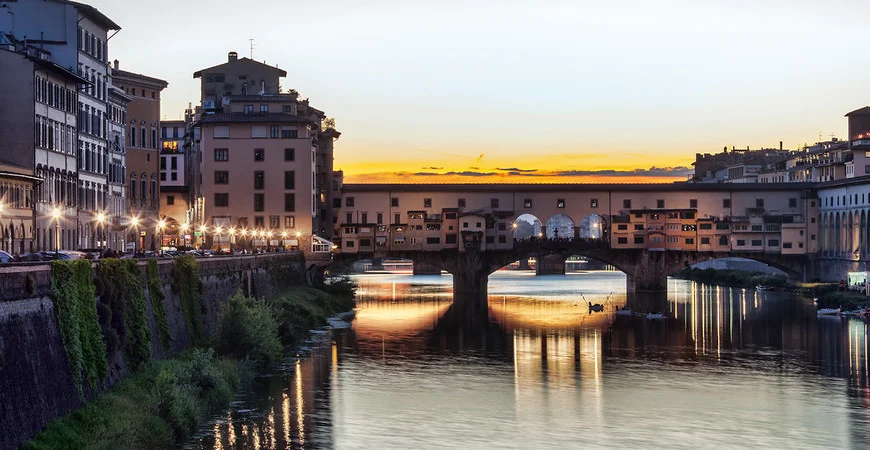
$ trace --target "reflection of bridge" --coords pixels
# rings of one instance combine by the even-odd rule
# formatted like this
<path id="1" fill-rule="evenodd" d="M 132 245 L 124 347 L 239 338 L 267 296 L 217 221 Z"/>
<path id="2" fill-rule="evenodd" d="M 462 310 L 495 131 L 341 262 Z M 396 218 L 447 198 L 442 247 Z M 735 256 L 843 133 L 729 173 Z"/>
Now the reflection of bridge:
<path id="1" fill-rule="evenodd" d="M 640 291 L 653 292 L 663 292 L 667 290 L 667 277 L 683 268 L 700 262 L 727 257 L 744 257 L 760 261 L 780 269 L 796 279 L 806 277 L 807 259 L 806 255 L 791 255 L 730 252 L 698 252 L 650 251 L 639 249 L 612 249 L 602 240 L 579 240 L 537 240 L 517 241 L 511 249 L 481 251 L 476 249 L 427 251 L 422 250 L 394 251 L 389 252 L 390 257 L 409 259 L 415 264 L 447 271 L 453 275 L 455 300 L 486 305 L 488 276 L 497 270 L 517 260 L 534 257 L 541 261 L 564 265 L 565 260 L 572 255 L 580 255 L 606 263 L 627 274 L 627 291 L 631 293 Z M 374 253 L 369 254 L 361 253 L 335 255 L 335 262 L 350 264 L 362 257 L 382 257 L 386 255 Z"/>

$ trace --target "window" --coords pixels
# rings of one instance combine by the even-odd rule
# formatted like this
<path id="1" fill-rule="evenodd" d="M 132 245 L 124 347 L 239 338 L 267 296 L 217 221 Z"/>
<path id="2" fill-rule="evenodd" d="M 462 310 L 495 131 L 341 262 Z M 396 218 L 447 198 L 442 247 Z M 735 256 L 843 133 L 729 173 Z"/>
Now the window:
<path id="1" fill-rule="evenodd" d="M 166 170 L 167 168 L 167 163 L 166 158 L 165 156 L 161 156 L 160 159 L 160 169 L 162 170 Z"/>
<path id="2" fill-rule="evenodd" d="M 400 224 L 401 222 L 401 214 L 397 213 L 394 216 L 394 224 Z"/>
<path id="3" fill-rule="evenodd" d="M 784 242 L 782 246 L 783 249 L 791 249 L 792 247 L 792 243 L 790 242 Z"/>
<path id="4" fill-rule="evenodd" d="M 292 105 L 282 105 L 282 112 L 287 113 L 292 113 Z"/>
<path id="5" fill-rule="evenodd" d="M 665 208 L 665 200 L 661 199 L 658 199 L 657 202 L 657 208 L 661 209 Z"/>
<path id="6" fill-rule="evenodd" d="M 565 199 L 557 199 L 556 206 L 557 204 L 557 208 L 565 208 L 566 204 Z"/>
<path id="7" fill-rule="evenodd" d="M 593 208 L 597 208 L 598 206 L 598 199 L 591 199 L 590 202 L 590 207 Z"/>
<path id="8" fill-rule="evenodd" d="M 157 147 L 157 132 L 156 128 L 152 128 L 151 131 L 151 148 L 156 149 Z"/>
<path id="9" fill-rule="evenodd" d="M 644 238 L 641 236 L 637 236 L 635 237 L 634 238 L 634 244 L 643 244 L 644 242 Z"/>
<path id="10" fill-rule="evenodd" d="M 739 238 L 736 242 L 736 246 L 741 247 L 745 246 L 745 240 L 741 240 Z"/>
<path id="11" fill-rule="evenodd" d="M 399 205 L 399 199 L 394 197 L 392 198 L 391 199 L 391 206 L 394 207 L 398 207 Z M 399 221 L 395 222 L 398 223 L 398 222 Z"/>
<path id="12" fill-rule="evenodd" d="M 173 205 L 175 204 L 174 200 L 174 196 L 173 195 L 169 195 L 168 197 L 167 195 L 167 205 Z"/>
<path id="13" fill-rule="evenodd" d="M 171 160 L 171 167 L 169 167 L 173 170 L 177 170 L 178 168 L 178 163 L 177 165 L 178 158 L 174 157 L 172 157 Z"/>
<path id="14" fill-rule="evenodd" d="M 458 201 L 458 207 L 461 208 L 465 208 L 466 206 L 466 199 L 464 198 L 459 198 Z"/>
<path id="15" fill-rule="evenodd" d="M 524 199 L 524 208 L 532 208 L 533 203 L 532 200 L 532 199 L 525 198 L 527 199 Z"/>
<path id="16" fill-rule="evenodd" d="M 256 193 L 255 192 L 253 202 L 254 200 L 254 211 L 264 211 L 264 194 L 262 193 Z"/>
<path id="17" fill-rule="evenodd" d="M 295 171 L 285 171 L 285 175 L 284 179 L 285 189 L 286 189 L 290 190 L 295 189 Z"/>
<path id="18" fill-rule="evenodd" d="M 760 240 L 752 240 L 751 243 L 752 246 L 762 246 L 763 243 L 762 240 L 758 239 Z"/>
<path id="19" fill-rule="evenodd" d="M 284 194 L 285 212 L 294 212 L 295 210 L 295 194 L 293 193 L 286 193 Z"/>
<path id="20" fill-rule="evenodd" d="M 756 208 L 764 208 L 764 199 L 762 198 L 757 198 L 756 201 Z"/>
<path id="21" fill-rule="evenodd" d="M 254 174 L 254 189 L 264 189 L 264 171 L 255 171 Z"/>
<path id="22" fill-rule="evenodd" d="M 216 193 L 214 198 L 214 202 L 216 207 L 224 207 L 228 206 L 228 193 Z"/>
<path id="23" fill-rule="evenodd" d="M 491 207 L 494 208 L 498 208 L 499 206 L 499 199 L 495 198 L 492 198 L 491 201 Z"/>
<path id="24" fill-rule="evenodd" d="M 789 207 L 792 208 L 796 208 L 797 206 L 797 199 L 795 198 L 790 198 L 789 201 Z"/>
<path id="25" fill-rule="evenodd" d="M 264 216 L 254 216 L 254 224 L 255 228 L 264 228 L 265 226 Z"/>
<path id="26" fill-rule="evenodd" d="M 447 234 L 445 237 L 445 244 L 457 244 L 457 234 Z"/>
<path id="27" fill-rule="evenodd" d="M 214 174 L 214 183 L 217 184 L 228 184 L 228 171 L 215 171 Z"/>
<path id="28" fill-rule="evenodd" d="M 634 230 L 638 231 L 642 231 L 644 229 L 644 225 L 642 224 L 634 224 Z"/>
<path id="29" fill-rule="evenodd" d="M 295 228 L 295 216 L 285 216 L 285 228 Z"/>
<path id="30" fill-rule="evenodd" d="M 618 237 L 617 240 L 618 244 L 628 244 L 628 238 L 624 237 Z"/>
<path id="31" fill-rule="evenodd" d="M 268 127 L 264 125 L 263 126 L 255 125 L 251 127 L 251 138 L 267 138 L 268 134 Z"/>
<path id="32" fill-rule="evenodd" d="M 728 237 L 726 236 L 720 236 L 719 239 L 719 245 L 728 245 Z"/>
<path id="33" fill-rule="evenodd" d="M 353 223 L 353 214 L 351 213 L 346 213 L 346 222 L 344 223 L 349 223 L 347 224 Z"/>
<path id="34" fill-rule="evenodd" d="M 261 104 L 260 107 L 260 112 L 262 113 L 266 113 L 269 111 L 268 107 L 269 106 L 265 104 Z"/>
<path id="35" fill-rule="evenodd" d="M 694 238 L 686 238 L 685 241 L 686 244 L 689 245 L 694 245 Z"/>
<path id="36" fill-rule="evenodd" d="M 279 136 L 279 126 L 277 125 L 271 125 L 270 128 L 270 138 L 278 138 Z"/>
<path id="37" fill-rule="evenodd" d="M 631 204 L 632 204 L 630 199 L 624 199 L 623 202 L 623 208 L 629 209 L 630 207 L 631 209 Z"/>
<path id="38" fill-rule="evenodd" d="M 712 230 L 712 223 L 703 223 L 699 224 L 699 229 L 702 230 Z"/>
<path id="39" fill-rule="evenodd" d="M 345 206 L 348 207 L 354 207 L 355 201 L 354 202 L 354 197 L 346 197 L 345 200 Z"/>
<path id="40" fill-rule="evenodd" d="M 295 159 L 295 148 L 285 148 L 284 151 L 284 160 L 287 161 L 294 161 Z"/>
<path id="41" fill-rule="evenodd" d="M 362 224 L 368 223 L 367 217 L 367 213 L 362 213 L 361 216 L 361 223 L 364 223 Z"/>
<path id="42" fill-rule="evenodd" d="M 270 216 L 269 217 L 269 226 L 274 229 L 280 227 L 280 216 L 274 215 Z"/>
<path id="43" fill-rule="evenodd" d="M 228 149 L 224 148 L 216 148 L 214 151 L 214 160 L 217 161 L 228 161 Z"/>
<path id="44" fill-rule="evenodd" d="M 710 245 L 711 243 L 711 241 L 709 237 L 702 237 L 700 241 L 701 244 L 704 245 Z"/>
<path id="45" fill-rule="evenodd" d="M 723 208 L 730 208 L 731 206 L 731 199 L 723 199 Z"/>
<path id="46" fill-rule="evenodd" d="M 383 224 L 383 213 L 377 213 L 376 218 L 376 223 L 379 224 Z"/>
<path id="47" fill-rule="evenodd" d="M 689 203 L 689 207 L 692 208 L 696 208 L 698 207 L 698 203 L 697 199 L 690 199 Z"/>
<path id="48" fill-rule="evenodd" d="M 628 227 L 626 224 L 620 224 L 618 225 L 617 226 L 617 230 L 623 231 L 627 231 Z"/>
<path id="49" fill-rule="evenodd" d="M 160 180 L 162 181 L 166 181 L 166 174 L 165 172 L 161 172 L 160 175 Z"/>
<path id="50" fill-rule="evenodd" d="M 243 110 L 245 114 L 249 114 L 253 113 L 254 107 L 253 105 L 244 105 Z"/>
<path id="51" fill-rule="evenodd" d="M 432 206 L 432 199 L 430 198 L 424 198 L 424 208 L 431 208 Z"/>
<path id="52" fill-rule="evenodd" d="M 298 130 L 294 128 L 283 127 L 281 130 L 281 138 L 286 139 L 293 139 L 298 138 Z"/>
<path id="53" fill-rule="evenodd" d="M 177 181 L 177 174 L 176 172 L 172 172 L 171 175 L 171 181 Z"/>
<path id="54" fill-rule="evenodd" d="M 440 237 L 428 237 L 426 243 L 429 244 L 440 244 Z"/>
<path id="55" fill-rule="evenodd" d="M 259 162 L 265 161 L 264 160 L 264 149 L 260 148 L 256 148 L 255 150 L 254 148 L 254 161 Z"/>
<path id="56" fill-rule="evenodd" d="M 779 246 L 779 241 L 775 239 L 769 239 L 767 243 L 769 247 L 774 247 Z"/>

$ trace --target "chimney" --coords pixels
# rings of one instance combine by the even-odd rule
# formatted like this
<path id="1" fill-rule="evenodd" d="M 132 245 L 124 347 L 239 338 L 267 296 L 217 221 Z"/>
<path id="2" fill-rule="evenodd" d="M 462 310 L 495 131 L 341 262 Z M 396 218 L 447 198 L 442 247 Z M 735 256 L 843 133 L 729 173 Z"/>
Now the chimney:
<path id="1" fill-rule="evenodd" d="M 228 55 L 228 62 L 232 62 L 237 60 L 238 58 L 238 54 L 235 52 L 229 52 Z"/>
<path id="2" fill-rule="evenodd" d="M 780 141 L 779 144 L 779 149 L 782 150 L 783 150 L 783 141 Z"/>
<path id="3" fill-rule="evenodd" d="M 118 59 L 115 59 L 113 62 L 113 66 L 115 71 L 119 70 L 119 63 Z"/>

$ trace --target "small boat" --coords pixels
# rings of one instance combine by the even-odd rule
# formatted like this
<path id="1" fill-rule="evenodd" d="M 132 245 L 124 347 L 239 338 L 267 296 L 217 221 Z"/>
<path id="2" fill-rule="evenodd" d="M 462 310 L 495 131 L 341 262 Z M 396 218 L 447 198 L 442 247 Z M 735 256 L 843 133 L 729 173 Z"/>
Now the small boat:
<path id="1" fill-rule="evenodd" d="M 817 315 L 820 316 L 836 316 L 840 315 L 841 311 L 841 308 L 822 308 L 817 311 Z"/>
<path id="2" fill-rule="evenodd" d="M 617 309 L 615 312 L 616 315 L 627 316 L 632 316 L 633 314 L 632 310 L 630 308 L 624 307 L 625 308 Z"/>
<path id="3" fill-rule="evenodd" d="M 657 313 L 647 313 L 646 315 L 646 319 L 651 320 L 663 320 L 665 317 L 663 313 L 659 312 Z"/>
<path id="4" fill-rule="evenodd" d="M 775 289 L 774 286 L 766 285 L 757 285 L 756 288 L 757 291 L 771 291 Z"/>
<path id="5" fill-rule="evenodd" d="M 587 301 L 588 307 L 590 312 L 600 312 L 604 310 L 604 306 L 600 304 L 592 304 Z"/>

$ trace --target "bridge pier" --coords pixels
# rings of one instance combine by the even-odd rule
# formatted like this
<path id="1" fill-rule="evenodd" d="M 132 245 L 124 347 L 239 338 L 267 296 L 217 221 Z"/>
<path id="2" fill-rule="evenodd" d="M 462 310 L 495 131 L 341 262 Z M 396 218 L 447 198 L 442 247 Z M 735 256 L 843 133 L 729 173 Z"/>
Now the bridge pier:
<path id="1" fill-rule="evenodd" d="M 442 271 L 440 267 L 436 265 L 423 262 L 413 261 L 413 275 L 439 275 L 440 277 Z"/>
<path id="2" fill-rule="evenodd" d="M 540 256 L 537 258 L 536 269 L 536 276 L 557 274 L 558 275 L 563 275 L 566 273 L 565 268 L 566 257 L 560 254 L 552 254 L 548 255 Z"/>
<path id="3" fill-rule="evenodd" d="M 490 268 L 487 260 L 478 251 L 469 251 L 457 254 L 457 259 L 452 271 L 453 277 L 453 304 L 460 307 L 485 308 L 488 304 L 488 277 L 490 273 Z"/>
<path id="4" fill-rule="evenodd" d="M 665 252 L 658 252 L 642 251 L 632 255 L 635 259 L 634 263 L 622 265 L 627 277 L 627 292 L 631 293 L 636 292 L 667 292 L 667 277 L 670 273 L 668 265 L 669 261 Z"/>

